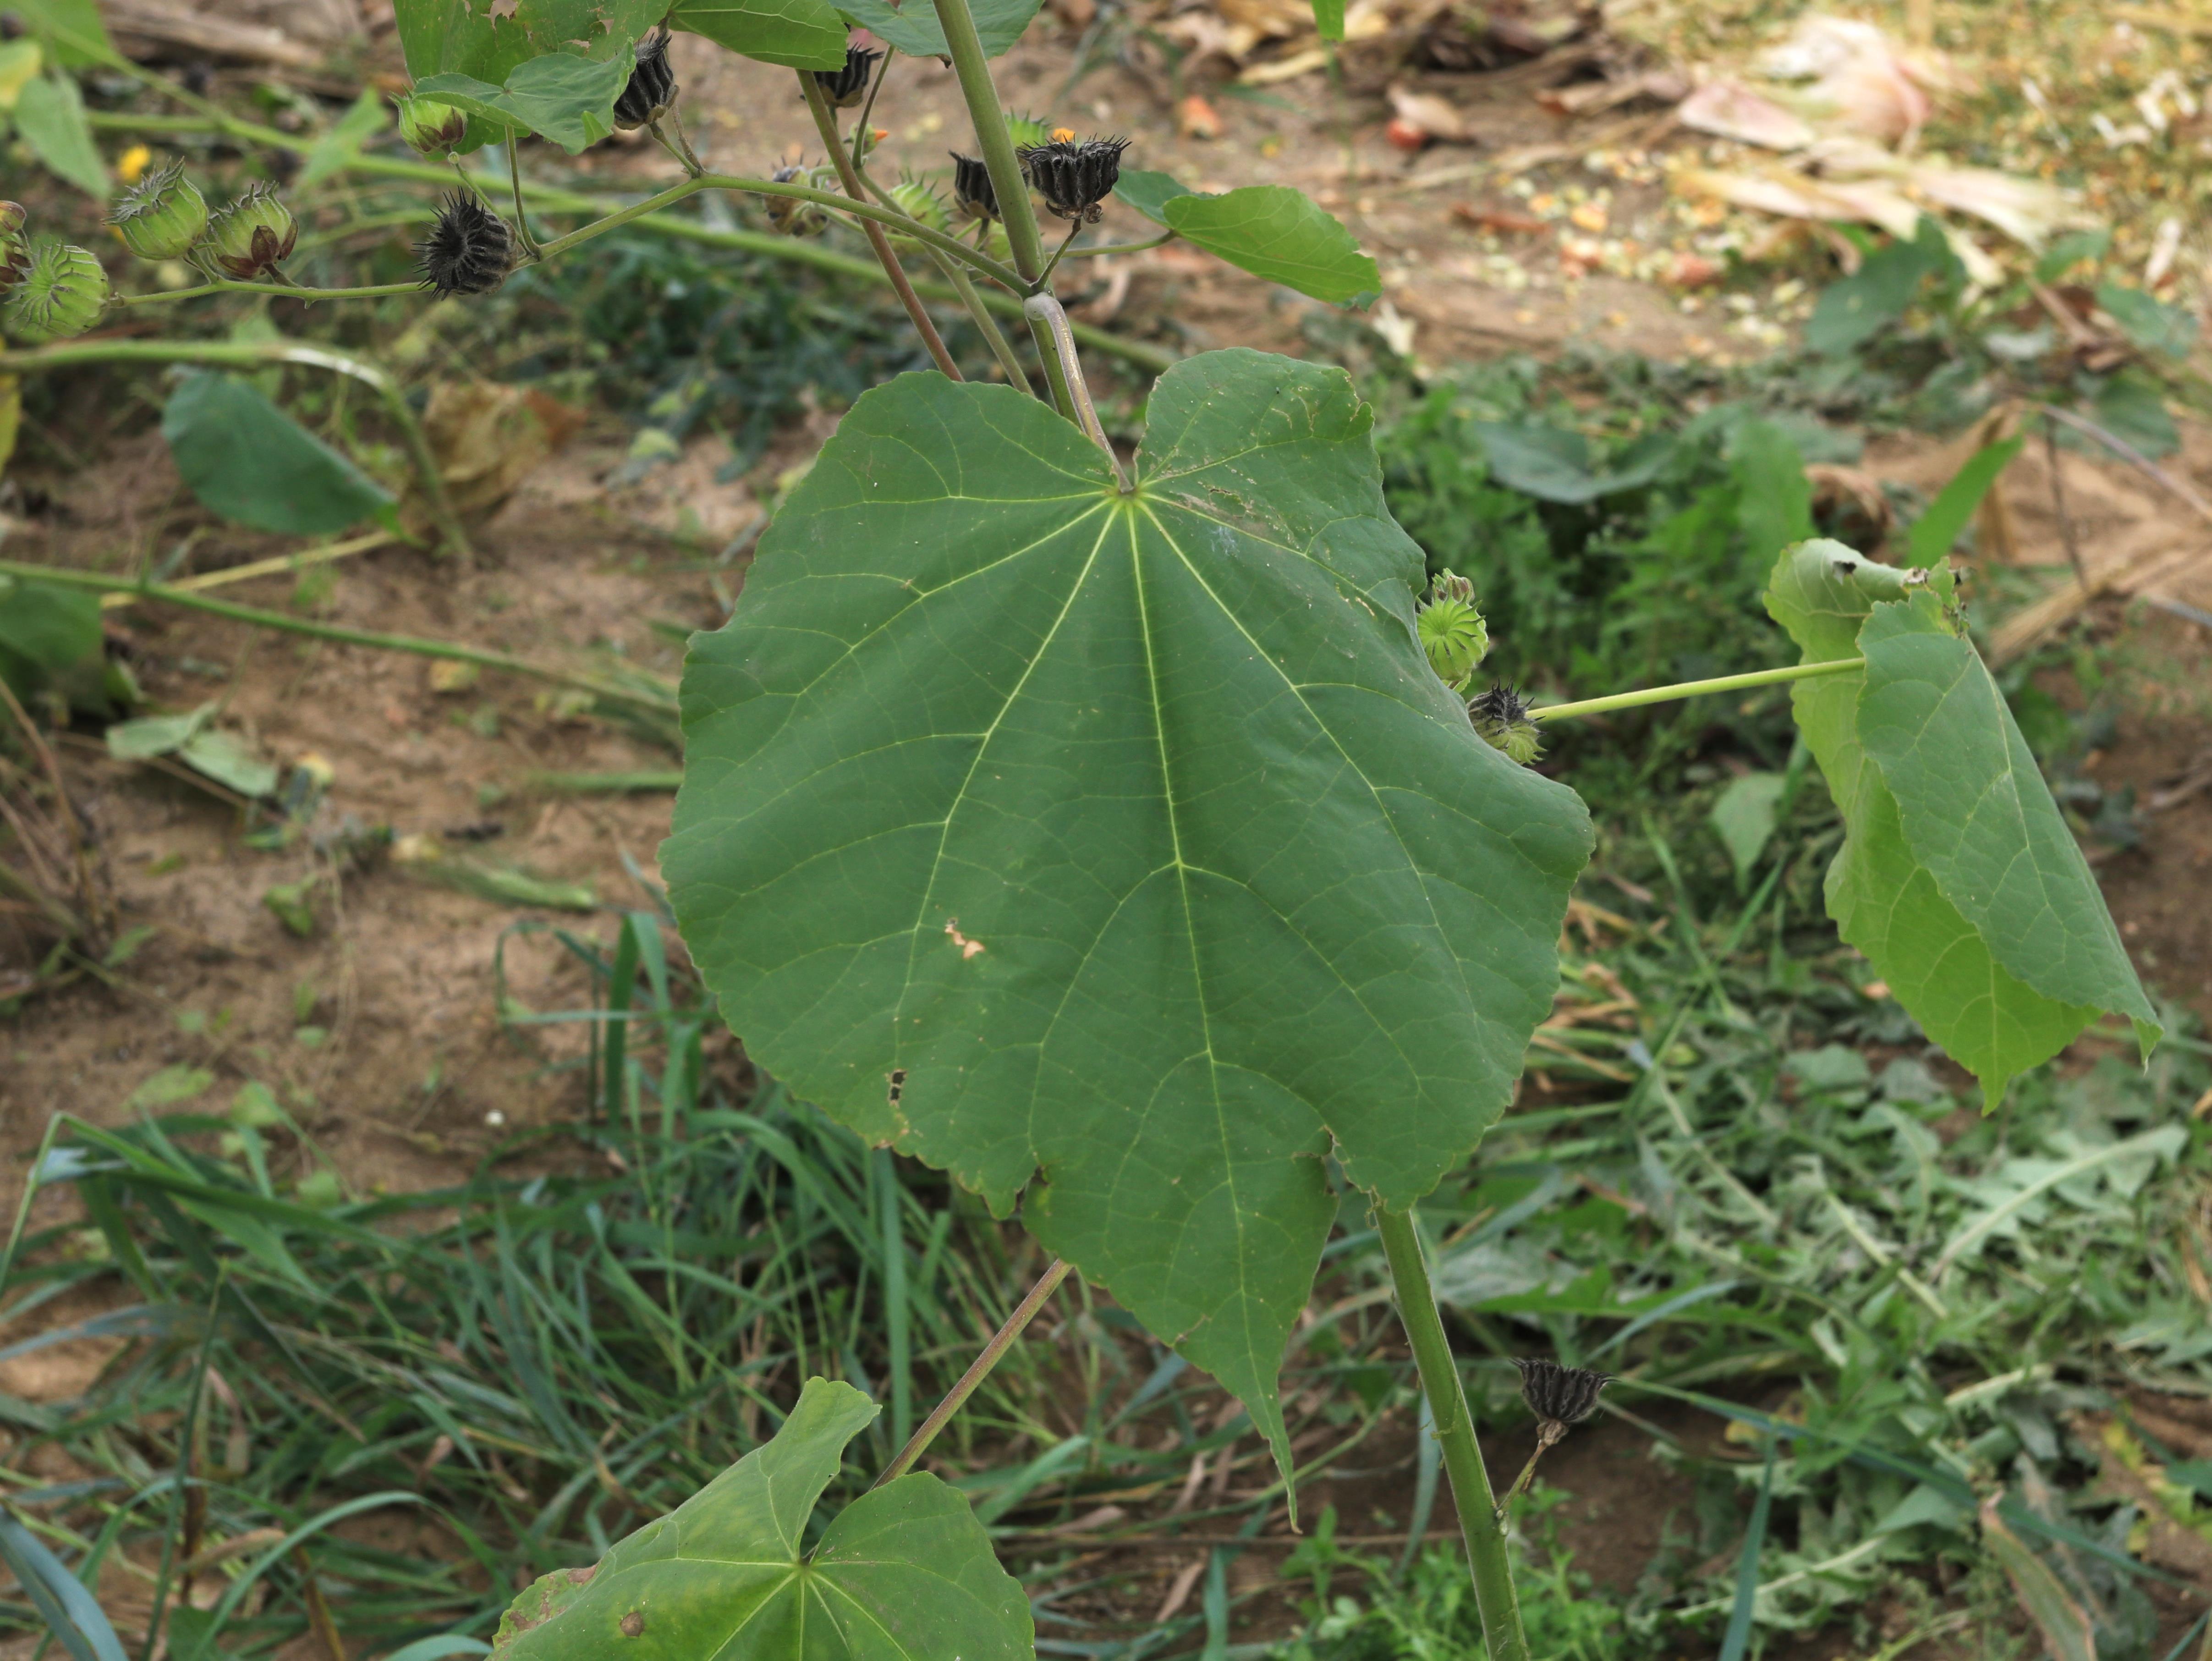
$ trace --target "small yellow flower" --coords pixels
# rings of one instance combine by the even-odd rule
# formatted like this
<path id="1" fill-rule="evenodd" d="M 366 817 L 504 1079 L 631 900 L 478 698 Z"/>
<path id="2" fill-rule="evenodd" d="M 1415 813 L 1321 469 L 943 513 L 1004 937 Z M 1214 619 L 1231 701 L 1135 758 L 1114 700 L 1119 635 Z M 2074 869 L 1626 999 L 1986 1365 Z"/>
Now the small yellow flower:
<path id="1" fill-rule="evenodd" d="M 1053 130 L 1050 136 L 1054 143 L 1065 143 L 1073 141 L 1075 134 L 1073 129 L 1062 127 Z"/>
<path id="2" fill-rule="evenodd" d="M 115 168 L 118 177 L 126 185 L 137 183 L 152 160 L 152 152 L 149 147 L 142 143 L 131 146 L 118 158 Z"/>

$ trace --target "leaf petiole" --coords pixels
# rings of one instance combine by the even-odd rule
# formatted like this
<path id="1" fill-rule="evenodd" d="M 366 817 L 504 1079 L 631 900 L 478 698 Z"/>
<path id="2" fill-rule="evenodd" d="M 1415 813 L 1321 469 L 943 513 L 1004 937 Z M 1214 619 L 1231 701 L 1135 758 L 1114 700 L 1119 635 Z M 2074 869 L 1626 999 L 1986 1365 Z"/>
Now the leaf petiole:
<path id="1" fill-rule="evenodd" d="M 1865 668 L 1865 659 L 1856 656 L 1641 690 L 1587 700 L 1531 709 L 1528 717 L 1540 722 L 1580 717 L 1711 694 L 1801 680 Z"/>

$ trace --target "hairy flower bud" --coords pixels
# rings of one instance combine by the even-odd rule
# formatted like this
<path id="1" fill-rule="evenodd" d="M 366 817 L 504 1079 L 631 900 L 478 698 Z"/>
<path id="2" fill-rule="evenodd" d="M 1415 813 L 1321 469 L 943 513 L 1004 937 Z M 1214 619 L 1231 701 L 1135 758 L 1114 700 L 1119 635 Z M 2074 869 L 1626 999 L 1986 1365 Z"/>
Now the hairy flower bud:
<path id="1" fill-rule="evenodd" d="M 893 186 L 890 193 L 894 205 L 912 218 L 936 231 L 950 234 L 951 223 L 945 204 L 933 188 L 921 180 L 905 179 Z M 921 252 L 926 246 L 921 239 L 886 229 L 892 246 L 906 252 Z"/>
<path id="2" fill-rule="evenodd" d="M 1530 716 L 1530 705 L 1515 687 L 1498 683 L 1469 703 L 1469 717 L 1477 733 L 1517 764 L 1528 766 L 1542 754 L 1540 728 Z"/>
<path id="3" fill-rule="evenodd" d="M 258 181 L 212 217 L 205 242 L 218 267 L 231 277 L 246 280 L 268 277 L 293 250 L 297 238 L 297 225 L 291 212 L 276 195 L 273 186 Z"/>
<path id="4" fill-rule="evenodd" d="M 459 146 L 465 136 L 468 120 L 466 113 L 433 99 L 409 96 L 395 100 L 398 128 L 403 138 L 416 152 L 427 157 L 442 158 Z"/>
<path id="5" fill-rule="evenodd" d="M 819 234 L 827 226 L 827 216 L 817 204 L 792 197 L 770 196 L 764 198 L 771 227 L 781 234 L 799 236 Z M 808 169 L 796 164 L 780 167 L 771 174 L 771 182 L 817 187 L 815 177 Z"/>
<path id="6" fill-rule="evenodd" d="M 678 89 L 667 55 L 671 33 L 664 23 L 656 27 L 635 48 L 635 62 L 629 81 L 613 106 L 614 125 L 620 130 L 632 131 L 656 121 L 674 105 Z"/>
<path id="7" fill-rule="evenodd" d="M 1462 687 L 1487 652 L 1489 643 L 1485 618 L 1474 603 L 1472 583 L 1446 569 L 1439 574 L 1431 585 L 1430 597 L 1416 611 L 1419 639 L 1431 666 L 1439 677 L 1455 690 Z"/>
<path id="8" fill-rule="evenodd" d="M 32 258 L 28 244 L 21 232 L 28 216 L 21 205 L 13 201 L 0 201 L 0 295 L 4 295 L 16 287 L 30 271 Z"/>
<path id="9" fill-rule="evenodd" d="M 21 343 L 34 345 L 81 335 L 95 325 L 109 298 L 109 283 L 98 258 L 88 250 L 70 245 L 48 244 L 32 253 L 26 273 L 9 294 L 0 314 L 8 333 Z"/>
<path id="10" fill-rule="evenodd" d="M 992 220 L 1000 217 L 994 189 L 986 162 L 981 159 L 951 152 L 954 165 L 953 192 L 954 205 L 963 218 L 970 220 Z"/>
<path id="11" fill-rule="evenodd" d="M 175 161 L 146 174 L 120 198 L 108 219 L 131 252 L 142 259 L 156 262 L 180 259 L 197 244 L 207 228 L 210 214 L 203 195 L 184 174 L 181 161 Z"/>
<path id="12" fill-rule="evenodd" d="M 1130 141 L 1120 137 L 1084 140 L 1056 139 L 1046 144 L 1024 146 L 1017 152 L 1025 176 L 1054 216 L 1065 219 L 1095 223 L 1103 216 L 1103 201 L 1117 182 L 1121 158 Z"/>
<path id="13" fill-rule="evenodd" d="M 447 198 L 428 234 L 416 246 L 423 285 L 435 291 L 441 299 L 463 295 L 481 295 L 498 289 L 514 266 L 516 240 L 507 223 L 471 193 L 458 191 Z"/>
<path id="14" fill-rule="evenodd" d="M 864 100 L 876 64 L 883 56 L 883 52 L 854 46 L 848 46 L 845 64 L 841 70 L 813 72 L 814 79 L 835 108 L 857 107 Z"/>

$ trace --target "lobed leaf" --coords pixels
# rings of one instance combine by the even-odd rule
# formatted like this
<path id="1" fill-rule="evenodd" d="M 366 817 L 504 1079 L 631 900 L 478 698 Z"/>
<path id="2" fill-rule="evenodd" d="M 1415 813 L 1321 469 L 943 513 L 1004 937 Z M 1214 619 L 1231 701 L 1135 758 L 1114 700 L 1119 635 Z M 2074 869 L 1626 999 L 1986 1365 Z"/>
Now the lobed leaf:
<path id="1" fill-rule="evenodd" d="M 2128 1015 L 2146 1052 L 2161 1033 L 2094 881 L 1985 666 L 1946 614 L 1950 579 L 1941 570 L 1911 574 L 1864 560 L 1838 543 L 1813 540 L 1784 551 L 1768 589 L 1768 608 L 1814 662 L 1864 655 L 1865 669 L 1797 683 L 1792 691 L 1798 724 L 1829 782 L 1848 832 L 1826 879 L 1828 909 L 1845 940 L 1865 954 L 1930 1037 L 1979 1079 L 1992 1108 L 2014 1075 L 2051 1057 L 2104 1011 Z"/>
<path id="2" fill-rule="evenodd" d="M 1216 196 L 1193 192 L 1164 173 L 1134 169 L 1122 174 L 1115 192 L 1122 201 L 1199 247 L 1246 271 L 1330 303 L 1364 307 L 1380 294 L 1380 273 L 1372 258 L 1361 252 L 1348 228 L 1302 192 L 1286 186 L 1246 186 Z"/>
<path id="3" fill-rule="evenodd" d="M 824 0 L 684 0 L 667 18 L 672 27 L 696 33 L 728 49 L 764 62 L 796 69 L 832 70 L 846 63 L 848 29 L 839 13 Z"/>
<path id="4" fill-rule="evenodd" d="M 1336 1210 L 1323 1159 L 1382 1201 L 1409 1204 L 1457 1165 L 1504 1108 L 1554 987 L 1556 934 L 1591 830 L 1573 793 L 1510 762 L 1481 739 L 1420 652 L 1413 617 L 1425 560 L 1384 508 L 1367 409 L 1341 372 L 1240 350 L 1187 360 L 1160 380 L 1129 493 L 1079 429 L 1019 392 L 910 374 L 861 398 L 775 520 L 728 625 L 694 639 L 684 683 L 687 771 L 662 863 L 692 957 L 754 1057 L 842 1123 L 951 1171 L 1004 1215 L 1024 1190 L 1030 1229 L 1245 1402 L 1288 1468 L 1275 1374 Z"/>
<path id="5" fill-rule="evenodd" d="M 838 0 L 838 9 L 856 26 L 866 27 L 901 52 L 916 57 L 945 57 L 949 50 L 932 0 L 908 0 L 898 7 L 882 0 Z M 1018 40 L 1041 6 L 1042 0 L 972 0 L 971 9 L 986 57 L 1001 56 Z"/>
<path id="6" fill-rule="evenodd" d="M 1032 1618 L 1023 1588 L 1000 1567 L 965 1498 L 932 1475 L 913 1473 L 860 1496 L 836 1518 L 811 1551 L 803 1545 L 813 1509 L 839 1469 L 844 1447 L 880 1410 L 852 1386 L 813 1378 L 780 1432 L 678 1508 L 617 1543 L 593 1567 L 555 1572 L 527 1588 L 503 1616 L 491 1652 L 501 1661 L 591 1661 L 617 1653 L 631 1661 L 909 1661 L 923 1656 L 1008 1661 L 1034 1654 Z"/>

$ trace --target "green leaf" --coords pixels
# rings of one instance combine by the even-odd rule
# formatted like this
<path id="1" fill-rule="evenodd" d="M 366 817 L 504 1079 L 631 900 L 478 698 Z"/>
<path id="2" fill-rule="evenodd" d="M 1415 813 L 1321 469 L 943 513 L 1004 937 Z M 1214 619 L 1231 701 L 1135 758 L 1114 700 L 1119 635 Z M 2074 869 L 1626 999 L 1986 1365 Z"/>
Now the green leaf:
<path id="1" fill-rule="evenodd" d="M 0 648 L 15 654 L 40 671 L 52 674 L 70 668 L 100 653 L 103 643 L 99 596 L 94 592 L 0 576 Z"/>
<path id="2" fill-rule="evenodd" d="M 7 9 L 23 21 L 29 33 L 45 44 L 50 61 L 65 69 L 82 68 L 102 63 L 113 57 L 113 47 L 100 15 L 96 0 L 11 0 Z"/>
<path id="3" fill-rule="evenodd" d="M 2100 259 L 2111 246 L 2112 234 L 2108 228 L 2098 228 L 2069 232 L 2057 238 L 2036 264 L 2037 280 L 2048 284 L 2057 282 L 2077 264 Z"/>
<path id="4" fill-rule="evenodd" d="M 444 73 L 459 73 L 495 88 L 505 87 L 512 72 L 526 62 L 549 53 L 568 52 L 599 62 L 623 57 L 667 11 L 667 0 L 394 0 L 401 44 L 409 73 L 418 80 Z M 512 122 L 502 118 L 497 120 L 474 119 L 459 150 L 467 153 L 497 140 Z"/>
<path id="5" fill-rule="evenodd" d="M 1987 1495 L 1982 1502 L 1980 1516 L 1982 1542 L 2012 1584 L 2018 1603 L 2034 1624 L 2046 1654 L 2060 1661 L 2099 1661 L 2094 1621 L 2051 1567 L 2004 1524 L 1999 1512 L 2002 1493 Z"/>
<path id="6" fill-rule="evenodd" d="M 144 760 L 171 754 L 203 728 L 217 708 L 211 701 L 184 715 L 142 717 L 110 725 L 104 736 L 108 754 L 118 760 Z"/>
<path id="7" fill-rule="evenodd" d="M 23 88 L 37 76 L 45 58 L 40 42 L 34 39 L 23 39 L 0 44 L 0 115 L 12 111 Z"/>
<path id="8" fill-rule="evenodd" d="M 751 1056 L 837 1119 L 952 1172 L 1003 1215 L 1023 1193 L 1030 1230 L 1242 1398 L 1284 1458 L 1275 1373 L 1336 1210 L 1323 1160 L 1394 1205 L 1425 1195 L 1502 1112 L 1554 986 L 1556 934 L 1591 830 L 1574 794 L 1492 751 L 1424 659 L 1413 618 L 1425 563 L 1384 507 L 1368 410 L 1341 371 L 1236 350 L 1178 363 L 1157 383 L 1131 494 L 1078 429 L 1014 390 L 909 374 L 862 397 L 778 515 L 725 629 L 695 637 L 684 681 L 686 776 L 662 862 L 690 952 Z"/>
<path id="9" fill-rule="evenodd" d="M 1125 169 L 1120 173 L 1114 193 L 1116 198 L 1141 214 L 1165 228 L 1169 222 L 1165 216 L 1166 203 L 1176 198 L 1197 194 L 1165 173 L 1137 169 Z"/>
<path id="10" fill-rule="evenodd" d="M 390 124 L 389 108 L 382 94 L 374 88 L 365 88 L 343 117 L 319 138 L 307 152 L 303 166 L 289 188 L 301 195 L 320 181 L 338 173 L 357 157 L 364 143 L 382 133 Z"/>
<path id="11" fill-rule="evenodd" d="M 855 25 L 865 27 L 902 52 L 919 57 L 944 57 L 949 51 L 931 0 L 905 0 L 904 5 L 896 8 L 883 0 L 839 0 L 838 9 Z M 1011 48 L 1020 38 L 1040 7 L 1042 0 L 971 0 L 971 9 L 987 57 L 1000 56 Z"/>
<path id="12" fill-rule="evenodd" d="M 1738 490 L 1735 516 L 1754 569 L 1762 569 L 1786 546 L 1814 534 L 1810 485 L 1801 450 L 1788 431 L 1776 423 L 1755 419 L 1744 422 L 1733 436 L 1729 452 L 1730 469 Z"/>
<path id="13" fill-rule="evenodd" d="M 2164 303 L 2147 291 L 2107 280 L 2098 284 L 2095 301 L 2133 344 L 2145 351 L 2178 360 L 2185 358 L 2194 346 L 2197 330 L 2195 318 L 2188 310 Z"/>
<path id="14" fill-rule="evenodd" d="M 1317 33 L 1323 40 L 1340 43 L 1345 38 L 1346 10 L 1345 0 L 1312 0 L 1312 12 Z"/>
<path id="15" fill-rule="evenodd" d="M 811 1552 L 802 1547 L 811 1514 L 839 1469 L 844 1447 L 880 1410 L 852 1386 L 812 1378 L 777 1435 L 731 1467 L 679 1507 L 618 1542 L 593 1567 L 555 1572 L 527 1588 L 502 1617 L 492 1652 L 501 1661 L 696 1661 L 719 1657 L 755 1661 L 905 1661 L 941 1657 L 969 1661 L 1028 1661 L 1034 1653 L 1033 1624 L 1025 1592 L 997 1563 L 987 1534 L 961 1494 L 931 1475 L 913 1473 L 862 1495 L 838 1514 Z"/>
<path id="16" fill-rule="evenodd" d="M 174 1064 L 162 1068 L 144 1080 L 131 1094 L 125 1104 L 127 1110 L 143 1110 L 168 1106 L 198 1097 L 214 1086 L 215 1075 L 207 1069 L 183 1064 Z"/>
<path id="17" fill-rule="evenodd" d="M 1580 433 L 1538 423 L 1476 423 L 1473 427 L 1497 484 L 1540 500 L 1564 503 L 1586 503 L 1604 496 L 1647 485 L 1672 455 L 1670 446 L 1651 447 L 1620 472 L 1600 473 L 1590 471 L 1589 442 Z"/>
<path id="18" fill-rule="evenodd" d="M 1797 721 L 1828 782 L 1848 832 L 1826 877 L 1826 904 L 1844 939 L 1864 953 L 1929 1036 L 1981 1080 L 1991 1107 L 2016 1074 L 2050 1058 L 2106 1009 L 2130 1016 L 2146 1048 L 2160 1033 L 2094 883 L 1985 668 L 1944 616 L 1949 578 L 1938 569 L 1921 578 L 1866 560 L 1836 542 L 1812 541 L 1784 551 L 1767 593 L 1768 608 L 1814 662 L 1866 655 L 1869 668 L 1799 682 L 1792 688 Z"/>
<path id="19" fill-rule="evenodd" d="M 204 728 L 189 737 L 178 749 L 179 757 L 204 776 L 247 798 L 264 798 L 274 794 L 280 776 L 277 768 L 252 752 L 238 737 L 219 729 Z"/>
<path id="20" fill-rule="evenodd" d="M 668 20 L 672 27 L 694 33 L 758 61 L 798 69 L 826 70 L 841 67 L 846 60 L 848 32 L 842 16 L 823 0 L 684 0 Z"/>
<path id="21" fill-rule="evenodd" d="M 1954 271 L 1958 264 L 1937 222 L 1923 215 L 1911 240 L 1899 238 L 1865 258 L 1857 271 L 1823 289 L 1804 331 L 1807 346 L 1823 356 L 1840 356 L 1859 346 L 1903 316 L 1928 278 Z"/>
<path id="22" fill-rule="evenodd" d="M 2108 376 L 2096 393 L 2093 409 L 2096 422 L 2151 460 L 2172 454 L 2179 447 L 2179 435 L 2159 384 L 2139 368 L 2131 367 Z"/>
<path id="23" fill-rule="evenodd" d="M 341 454 L 291 421 L 254 386 L 235 377 L 203 373 L 185 377 L 163 408 L 162 429 L 182 478 L 204 507 L 223 518 L 257 528 L 301 536 L 337 532 L 370 517 L 397 529 L 394 497 Z"/>
<path id="24" fill-rule="evenodd" d="M 532 58 L 514 68 L 501 88 L 459 73 L 443 73 L 417 80 L 414 94 L 448 104 L 491 125 L 510 129 L 522 127 L 560 145 L 574 155 L 613 132 L 612 107 L 628 83 L 635 62 L 628 48 L 601 62 L 559 52 Z"/>
<path id="25" fill-rule="evenodd" d="M 105 201 L 110 194 L 110 178 L 88 125 L 82 99 L 74 81 L 65 74 L 48 73 L 27 81 L 17 95 L 14 113 L 17 131 L 40 161 L 52 172 L 96 199 Z"/>
<path id="26" fill-rule="evenodd" d="M 2025 443 L 2025 438 L 2017 436 L 1982 447 L 1943 487 L 1928 509 L 1911 526 L 1907 543 L 1907 557 L 1917 568 L 1931 566 L 1946 557 L 1990 488 Z"/>
<path id="27" fill-rule="evenodd" d="M 1740 885 L 1747 879 L 1777 826 L 1778 805 L 1788 781 L 1783 774 L 1755 770 L 1733 780 L 1717 798 L 1707 817 L 1729 853 Z"/>
<path id="28" fill-rule="evenodd" d="M 1192 192 L 1170 198 L 1164 204 L 1164 222 L 1195 246 L 1255 276 L 1285 285 L 1310 297 L 1340 305 L 1364 306 L 1380 294 L 1380 273 L 1372 258 L 1360 252 L 1350 231 L 1301 192 L 1286 186 L 1245 186 L 1218 196 Z"/>

